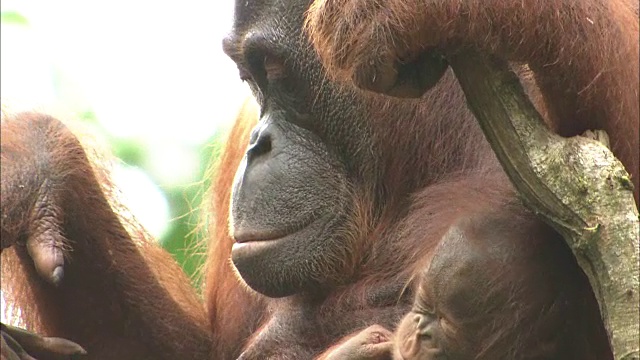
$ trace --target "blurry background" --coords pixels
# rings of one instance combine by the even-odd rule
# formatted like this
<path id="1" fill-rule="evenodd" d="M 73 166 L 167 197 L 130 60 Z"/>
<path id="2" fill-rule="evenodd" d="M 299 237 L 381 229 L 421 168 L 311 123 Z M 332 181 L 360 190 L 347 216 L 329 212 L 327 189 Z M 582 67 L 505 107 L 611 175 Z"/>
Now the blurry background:
<path id="1" fill-rule="evenodd" d="M 196 0 L 154 2 L 150 1 L 26 0 L 2 0 L 1 5 L 1 96 L 10 111 L 33 109 L 46 112 L 58 117 L 86 122 L 122 161 L 115 170 L 115 181 L 124 193 L 126 204 L 142 224 L 169 250 L 191 276 L 203 258 L 191 250 L 199 235 L 191 231 L 198 222 L 197 211 L 204 188 L 200 182 L 217 146 L 217 137 L 232 120 L 248 91 L 238 78 L 236 67 L 221 51 L 221 39 L 232 26 L 233 0 L 200 1 Z"/>

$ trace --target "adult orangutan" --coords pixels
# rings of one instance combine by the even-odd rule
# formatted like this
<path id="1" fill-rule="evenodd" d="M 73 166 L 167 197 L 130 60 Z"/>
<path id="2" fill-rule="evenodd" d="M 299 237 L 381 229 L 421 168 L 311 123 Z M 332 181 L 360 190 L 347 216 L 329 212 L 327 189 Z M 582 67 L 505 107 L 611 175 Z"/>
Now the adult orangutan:
<path id="1" fill-rule="evenodd" d="M 343 337 L 375 324 L 392 330 L 413 307 L 415 275 L 424 271 L 434 252 L 449 247 L 448 235 L 455 228 L 477 243 L 492 243 L 495 236 L 505 236 L 498 251 L 510 252 L 516 242 L 531 241 L 531 254 L 524 248 L 515 252 L 534 259 L 535 244 L 547 244 L 568 254 L 559 238 L 520 206 L 466 104 L 453 75 L 437 56 L 412 56 L 434 66 L 435 76 L 418 76 L 416 89 L 431 89 L 418 99 L 399 99 L 368 93 L 329 78 L 303 30 L 309 1 L 237 1 L 234 27 L 222 46 L 237 64 L 241 78 L 251 86 L 259 107 L 258 124 L 250 131 L 251 118 L 243 118 L 234 129 L 213 188 L 214 227 L 203 307 L 174 262 L 113 210 L 104 173 L 92 169 L 75 138 L 55 120 L 34 114 L 2 124 L 2 240 L 4 273 L 12 276 L 11 300 L 21 308 L 29 329 L 51 336 L 64 337 L 81 345 L 92 359 L 307 359 L 330 354 Z M 630 147 L 638 142 L 637 55 L 635 8 L 624 2 L 535 2 L 540 11 L 528 9 L 528 5 L 505 0 L 468 14 L 480 26 L 487 15 L 496 29 L 511 30 L 519 39 L 500 34 L 467 32 L 470 41 L 481 35 L 489 43 L 485 48 L 530 64 L 536 79 L 522 77 L 536 104 L 564 135 L 602 124 L 612 137 L 613 149 L 633 174 L 638 161 Z M 489 327 L 494 337 L 515 337 L 548 308 L 535 309 L 540 304 L 561 304 L 572 312 L 550 312 L 549 323 L 560 327 L 537 332 L 541 339 L 573 331 L 575 321 L 587 322 L 570 335 L 594 347 L 576 349 L 561 341 L 547 352 L 527 345 L 498 347 L 497 358 L 511 359 L 511 355 L 550 354 L 547 358 L 604 359 L 611 356 L 593 296 L 573 258 L 559 254 L 557 258 L 540 259 L 531 265 L 567 270 L 543 293 L 518 306 L 535 308 L 524 317 L 512 319 L 515 327 Z M 462 304 L 444 304 L 490 314 L 488 322 L 513 313 L 511 308 L 494 309 L 462 297 Z M 486 213 L 488 220 L 497 212 L 502 231 L 478 231 L 461 225 Z M 358 84 L 395 95 L 416 95 L 410 86 L 393 93 L 396 76 L 386 71 L 383 87 Z M 416 9 L 429 13 L 428 6 L 457 9 L 453 0 L 416 4 Z M 437 16 L 431 24 L 433 37 L 451 23 Z M 602 31 L 584 31 L 581 15 L 587 15 Z M 327 27 L 317 24 L 319 34 L 329 35 L 340 25 L 332 19 Z M 468 39 L 455 36 L 436 45 L 445 49 Z M 454 337 L 446 355 L 466 354 Z M 362 3 L 354 1 L 344 8 L 346 27 L 353 18 L 350 11 Z M 531 238 L 521 239 L 521 232 L 511 224 L 527 224 Z M 498 273 L 487 265 L 479 276 L 490 278 Z M 572 40 L 599 51 L 578 51 Z M 514 206 L 519 211 L 507 211 L 486 202 Z M 494 287 L 500 296 L 509 296 L 510 288 Z M 540 65 L 539 53 L 556 60 Z M 350 58 L 330 70 L 354 65 Z M 493 350 L 485 343 L 476 356 Z M 388 56 L 382 56 L 382 69 L 388 70 Z M 381 8 L 395 15 L 403 9 Z M 564 283 L 577 284 L 567 294 Z M 601 75 L 590 73 L 599 64 Z M 330 60 L 332 50 L 322 54 Z"/>

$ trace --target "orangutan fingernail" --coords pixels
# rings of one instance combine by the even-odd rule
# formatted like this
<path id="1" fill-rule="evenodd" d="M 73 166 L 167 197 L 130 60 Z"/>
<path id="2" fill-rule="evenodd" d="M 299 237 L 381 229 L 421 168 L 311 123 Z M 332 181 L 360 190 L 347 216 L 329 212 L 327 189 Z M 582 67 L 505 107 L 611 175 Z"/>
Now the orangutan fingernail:
<path id="1" fill-rule="evenodd" d="M 51 278 L 53 285 L 58 286 L 61 282 L 64 276 L 64 270 L 63 266 L 57 266 L 53 271 Z"/>

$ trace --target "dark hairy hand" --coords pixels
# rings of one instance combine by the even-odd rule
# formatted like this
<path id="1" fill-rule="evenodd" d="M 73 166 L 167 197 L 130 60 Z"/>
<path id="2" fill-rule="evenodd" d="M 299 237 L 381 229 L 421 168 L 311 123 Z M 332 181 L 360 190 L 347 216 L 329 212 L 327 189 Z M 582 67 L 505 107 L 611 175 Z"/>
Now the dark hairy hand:
<path id="1" fill-rule="evenodd" d="M 32 354 L 40 354 L 55 357 L 60 356 L 86 355 L 86 351 L 82 347 L 75 343 L 65 339 L 54 337 L 44 337 L 10 325 L 1 324 L 1 343 L 2 341 L 1 355 L 3 360 L 30 360 L 35 359 Z"/>

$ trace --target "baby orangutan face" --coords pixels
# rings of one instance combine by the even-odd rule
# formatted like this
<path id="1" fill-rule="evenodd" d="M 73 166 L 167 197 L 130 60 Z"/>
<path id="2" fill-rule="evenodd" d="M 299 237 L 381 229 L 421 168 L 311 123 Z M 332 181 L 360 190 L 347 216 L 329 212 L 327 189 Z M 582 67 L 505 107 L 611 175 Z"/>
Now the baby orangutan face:
<path id="1" fill-rule="evenodd" d="M 440 346 L 442 342 L 442 330 L 440 322 L 435 314 L 424 312 L 418 309 L 414 309 L 404 317 L 395 334 L 393 359 L 446 359 L 443 351 Z"/>
<path id="2" fill-rule="evenodd" d="M 443 360 L 468 359 L 471 354 L 470 344 L 465 340 L 465 335 L 470 333 L 468 326 L 472 325 L 465 320 L 477 317 L 478 312 L 476 299 L 484 281 L 479 281 L 478 275 L 488 266 L 485 256 L 481 255 L 475 248 L 466 242 L 463 234 L 454 227 L 437 249 L 429 267 L 419 280 L 413 307 L 400 323 L 394 337 L 394 353 L 392 359 L 411 360 Z"/>

